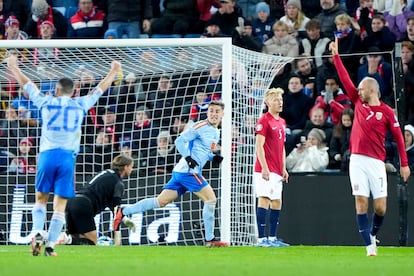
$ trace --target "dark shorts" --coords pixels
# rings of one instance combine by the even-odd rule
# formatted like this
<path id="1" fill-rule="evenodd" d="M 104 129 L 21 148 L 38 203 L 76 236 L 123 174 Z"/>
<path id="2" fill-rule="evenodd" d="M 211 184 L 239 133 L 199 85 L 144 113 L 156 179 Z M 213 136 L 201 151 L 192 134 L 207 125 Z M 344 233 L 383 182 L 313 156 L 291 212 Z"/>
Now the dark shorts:
<path id="1" fill-rule="evenodd" d="M 89 199 L 85 197 L 78 195 L 68 200 L 66 211 L 66 218 L 67 232 L 72 235 L 78 234 L 82 234 L 96 230 L 94 218 L 95 214 L 94 214 L 92 205 Z"/>

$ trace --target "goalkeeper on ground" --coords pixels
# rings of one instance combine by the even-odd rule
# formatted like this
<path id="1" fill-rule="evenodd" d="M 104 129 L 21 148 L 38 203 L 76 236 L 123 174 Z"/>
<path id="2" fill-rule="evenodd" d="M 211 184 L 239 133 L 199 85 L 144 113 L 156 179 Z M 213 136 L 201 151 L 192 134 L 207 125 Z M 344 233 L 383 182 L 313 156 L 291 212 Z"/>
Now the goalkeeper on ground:
<path id="1" fill-rule="evenodd" d="M 100 172 L 89 181 L 73 198 L 69 199 L 66 209 L 66 215 L 67 231 L 71 236 L 65 236 L 63 240 L 57 242 L 76 245 L 97 245 L 97 234 L 94 217 L 107 208 L 111 209 L 115 214 L 118 206 L 120 205 L 124 190 L 123 178 L 129 177 L 133 169 L 134 163 L 132 158 L 125 155 L 118 155 L 113 159 L 111 168 Z M 133 231 L 135 231 L 135 224 L 125 216 L 123 222 Z M 120 245 L 120 240 L 119 223 L 118 228 L 113 230 L 115 231 L 115 245 Z"/>

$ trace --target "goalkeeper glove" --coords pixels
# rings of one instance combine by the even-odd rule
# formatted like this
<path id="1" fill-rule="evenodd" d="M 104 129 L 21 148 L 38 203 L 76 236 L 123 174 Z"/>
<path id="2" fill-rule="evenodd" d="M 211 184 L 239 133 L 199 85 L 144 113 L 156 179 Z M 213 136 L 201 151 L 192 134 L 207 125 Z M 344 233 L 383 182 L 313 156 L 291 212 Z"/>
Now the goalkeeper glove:
<path id="1" fill-rule="evenodd" d="M 192 158 L 190 157 L 192 156 L 188 156 L 186 157 L 185 158 L 185 159 L 188 165 L 191 169 L 193 169 L 197 166 L 200 165 Z"/>
<path id="2" fill-rule="evenodd" d="M 122 222 L 127 226 L 130 231 L 134 232 L 136 231 L 136 227 L 135 224 L 129 217 L 125 216 L 122 218 Z"/>
<path id="3" fill-rule="evenodd" d="M 213 163 L 218 165 L 223 161 L 223 157 L 220 155 L 214 155 L 213 159 L 212 160 Z"/>

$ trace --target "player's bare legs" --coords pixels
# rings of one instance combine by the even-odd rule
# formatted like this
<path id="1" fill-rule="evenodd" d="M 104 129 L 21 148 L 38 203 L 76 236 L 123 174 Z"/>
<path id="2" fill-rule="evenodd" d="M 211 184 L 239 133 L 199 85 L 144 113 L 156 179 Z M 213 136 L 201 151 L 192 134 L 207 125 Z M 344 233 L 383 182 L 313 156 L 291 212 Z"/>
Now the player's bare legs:
<path id="1" fill-rule="evenodd" d="M 178 195 L 177 191 L 173 190 L 165 189 L 163 189 L 161 193 L 157 196 L 157 200 L 159 204 L 159 207 L 163 207 L 177 199 Z"/>

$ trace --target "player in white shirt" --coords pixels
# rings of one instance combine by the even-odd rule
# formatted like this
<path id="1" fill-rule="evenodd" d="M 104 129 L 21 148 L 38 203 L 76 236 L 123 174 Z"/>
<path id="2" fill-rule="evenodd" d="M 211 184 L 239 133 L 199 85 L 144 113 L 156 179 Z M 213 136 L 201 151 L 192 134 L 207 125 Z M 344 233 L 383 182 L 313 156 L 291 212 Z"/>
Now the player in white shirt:
<path id="1" fill-rule="evenodd" d="M 41 94 L 37 86 L 18 68 L 16 57 L 10 56 L 7 61 L 9 69 L 34 104 L 40 111 L 42 122 L 38 164 L 36 178 L 36 202 L 32 210 L 33 223 L 32 232 L 33 236 L 31 246 L 33 256 L 39 255 L 44 238 L 42 234 L 46 217 L 46 209 L 49 193 L 54 192 L 54 211 L 50 222 L 45 252 L 45 256 L 56 256 L 54 246 L 57 239 L 65 222 L 65 211 L 67 199 L 73 197 L 75 193 L 74 180 L 76 155 L 79 151 L 81 134 L 81 125 L 88 110 L 96 103 L 99 98 L 110 86 L 122 65 L 116 61 L 112 61 L 111 68 L 108 74 L 98 85 L 91 94 L 82 97 L 72 98 L 74 85 L 73 81 L 68 78 L 62 78 L 57 82 L 54 96 Z"/>

